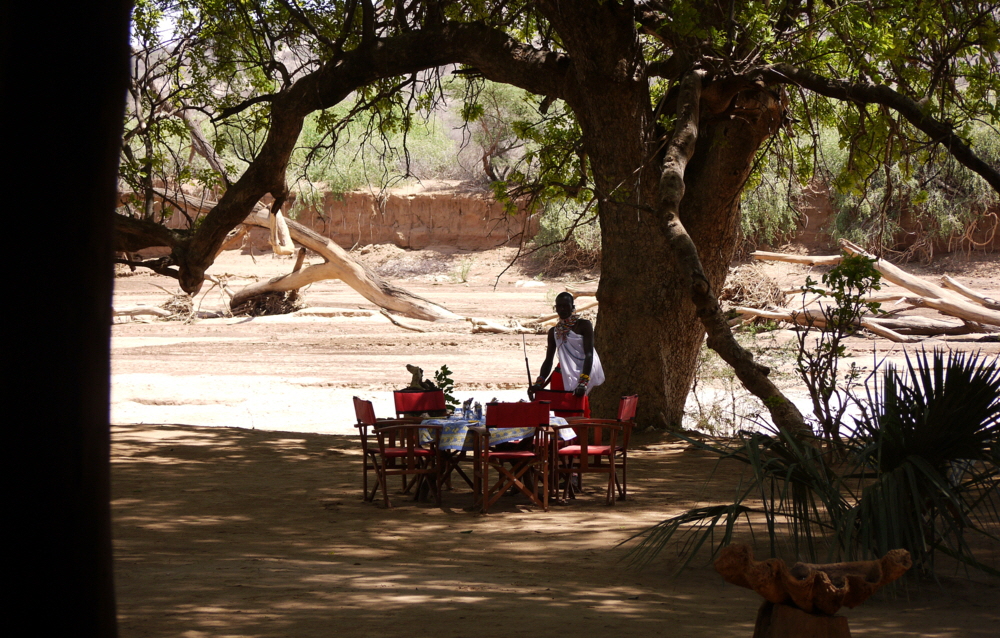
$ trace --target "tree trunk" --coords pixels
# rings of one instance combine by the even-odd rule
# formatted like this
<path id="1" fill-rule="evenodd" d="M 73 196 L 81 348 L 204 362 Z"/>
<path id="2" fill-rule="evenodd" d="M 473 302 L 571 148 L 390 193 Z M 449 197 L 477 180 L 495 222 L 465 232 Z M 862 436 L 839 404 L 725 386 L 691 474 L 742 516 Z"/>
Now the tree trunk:
<path id="1" fill-rule="evenodd" d="M 595 339 L 608 379 L 592 393 L 592 404 L 598 416 L 611 416 L 621 395 L 639 394 L 638 421 L 662 427 L 679 427 L 705 330 L 703 320 L 716 333 L 714 345 L 736 368 L 741 379 L 756 395 L 771 399 L 777 391 L 766 379 L 766 372 L 734 343 L 710 291 L 720 289 L 735 249 L 740 194 L 759 146 L 777 129 L 782 107 L 774 95 L 747 81 L 727 84 L 743 91 L 706 89 L 706 105 L 699 119 L 696 101 L 683 163 L 677 171 L 661 170 L 665 140 L 651 110 L 642 52 L 631 11 L 612 4 L 542 2 L 538 6 L 555 27 L 572 61 L 573 88 L 564 96 L 580 122 L 586 155 L 590 159 L 602 233 L 602 275 L 597 296 L 600 303 Z M 669 214 L 661 205 L 661 179 L 678 194 Z M 693 275 L 706 279 L 708 285 L 692 286 Z"/>
<path id="2" fill-rule="evenodd" d="M 658 221 L 647 212 L 627 204 L 602 205 L 602 275 L 599 292 L 601 307 L 596 338 L 609 379 L 593 393 L 594 408 L 603 415 L 613 410 L 622 394 L 640 394 L 639 420 L 663 427 L 679 427 L 705 332 L 692 302 L 688 269 L 678 264 Z M 684 173 L 685 193 L 680 205 L 680 219 L 697 248 L 703 271 L 713 291 L 721 289 L 735 250 L 738 230 L 740 194 L 758 148 L 772 133 L 780 115 L 780 103 L 766 91 L 755 90 L 738 99 L 739 117 L 703 115 L 696 149 Z M 652 193 L 646 201 L 656 201 Z"/>
<path id="3" fill-rule="evenodd" d="M 32 136 L 5 173 L 15 188 L 13 208 L 26 211 L 41 192 L 54 204 L 46 216 L 59 231 L 48 234 L 45 245 L 57 258 L 31 261 L 31 272 L 48 281 L 60 281 L 58 303 L 61 312 L 14 312 L 5 322 L 14 338 L 5 347 L 5 359 L 12 375 L 4 385 L 12 412 L 7 443 L 12 458 L 5 518 L 9 542 L 29 567 L 9 569 L 7 578 L 14 586 L 6 601 L 8 624 L 32 635 L 106 637 L 117 636 L 111 524 L 110 333 L 113 280 L 111 229 L 129 73 L 129 2 L 67 3 L 54 10 L 49 5 L 19 4 L 19 15 L 5 9 L 5 41 L 4 85 L 12 88 L 5 106 L 6 121 Z M 54 302 L 49 286 L 24 286 L 18 292 L 23 308 L 38 308 Z M 19 222 L 15 215 L 14 226 L 7 229 L 10 238 L 37 221 Z M 19 63 L 13 52 L 31 51 L 31 64 Z M 54 152 L 58 154 L 58 179 L 45 167 L 54 167 Z M 80 34 L 87 34 L 87 46 L 80 46 Z M 13 86 L 23 98 L 14 98 Z"/>

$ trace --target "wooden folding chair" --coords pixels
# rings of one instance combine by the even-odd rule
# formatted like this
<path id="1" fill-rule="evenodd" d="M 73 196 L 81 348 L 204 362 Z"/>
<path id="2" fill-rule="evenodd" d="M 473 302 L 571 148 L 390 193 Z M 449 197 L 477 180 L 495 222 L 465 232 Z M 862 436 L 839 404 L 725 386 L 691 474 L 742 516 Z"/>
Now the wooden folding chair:
<path id="1" fill-rule="evenodd" d="M 377 479 L 369 493 L 368 482 L 368 475 L 369 471 L 375 471 L 378 479 L 377 470 L 380 452 L 375 434 L 378 428 L 392 425 L 413 424 L 420 424 L 420 418 L 388 419 L 377 419 L 371 401 L 363 400 L 355 396 L 353 398 L 357 421 L 356 426 L 359 430 L 363 454 L 363 488 L 364 500 L 372 502 L 380 484 Z M 405 454 L 405 448 L 394 446 L 389 446 L 387 454 L 399 456 Z M 403 490 L 407 491 L 409 487 L 406 474 L 403 478 Z"/>
<path id="2" fill-rule="evenodd" d="M 387 486 L 388 477 L 396 475 L 403 477 L 404 484 L 414 490 L 414 500 L 420 497 L 421 491 L 425 488 L 433 490 L 437 505 L 441 506 L 441 466 L 438 446 L 440 439 L 441 425 L 402 424 L 377 426 L 375 432 L 378 442 L 378 452 L 375 458 L 375 468 L 383 495 L 385 508 L 391 507 Z M 432 432 L 432 441 L 421 444 L 421 430 Z M 407 476 L 412 479 L 407 482 Z"/>
<path id="3" fill-rule="evenodd" d="M 582 488 L 582 475 L 589 473 L 608 474 L 606 503 L 614 505 L 616 493 L 621 500 L 627 500 L 627 451 L 637 405 L 638 395 L 621 397 L 617 419 L 569 419 L 569 425 L 551 427 L 555 430 L 571 428 L 577 433 L 577 443 L 553 450 L 553 488 L 558 489 L 560 478 L 563 482 L 563 498 L 575 498 L 573 476 L 579 476 Z M 619 466 L 621 470 L 621 479 L 617 478 Z"/>
<path id="4" fill-rule="evenodd" d="M 468 429 L 476 434 L 475 452 L 474 491 L 478 496 L 476 504 L 486 514 L 491 506 L 510 489 L 515 488 L 544 510 L 548 511 L 549 485 L 549 433 L 548 424 L 549 403 L 492 403 L 487 405 L 485 427 L 473 427 Z M 491 447 L 491 432 L 505 428 L 530 428 L 530 444 L 524 449 L 509 449 L 499 450 Z M 493 482 L 490 477 L 491 470 L 496 472 L 497 479 Z M 538 489 L 541 478 L 541 495 Z"/>
<path id="5" fill-rule="evenodd" d="M 589 404 L 586 396 L 580 397 L 576 397 L 572 391 L 544 389 L 535 391 L 534 402 L 546 401 L 550 403 L 550 410 L 557 416 L 567 418 L 580 418 L 589 416 Z"/>

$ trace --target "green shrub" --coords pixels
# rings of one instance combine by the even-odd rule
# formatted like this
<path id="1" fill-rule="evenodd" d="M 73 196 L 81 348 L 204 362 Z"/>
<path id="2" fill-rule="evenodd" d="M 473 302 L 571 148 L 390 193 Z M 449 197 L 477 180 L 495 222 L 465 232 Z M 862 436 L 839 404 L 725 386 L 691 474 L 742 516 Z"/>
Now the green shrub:
<path id="1" fill-rule="evenodd" d="M 731 542 L 739 520 L 762 515 L 772 557 L 778 554 L 778 541 L 787 540 L 796 559 L 860 560 L 879 557 L 892 548 L 908 549 L 919 571 L 933 572 L 936 551 L 998 577 L 997 568 L 979 561 L 966 539 L 970 533 L 997 542 L 1000 529 L 998 482 L 1000 478 L 1000 370 L 997 357 L 936 352 L 907 358 L 905 371 L 888 365 L 881 373 L 881 385 L 873 379 L 862 414 L 844 440 L 847 462 L 832 463 L 817 439 L 798 439 L 783 431 L 773 435 L 749 433 L 731 445 L 714 445 L 688 439 L 694 446 L 745 464 L 751 476 L 732 503 L 695 508 L 632 536 L 631 558 L 646 563 L 675 540 L 686 565 L 701 548 L 708 544 L 713 554 Z"/>

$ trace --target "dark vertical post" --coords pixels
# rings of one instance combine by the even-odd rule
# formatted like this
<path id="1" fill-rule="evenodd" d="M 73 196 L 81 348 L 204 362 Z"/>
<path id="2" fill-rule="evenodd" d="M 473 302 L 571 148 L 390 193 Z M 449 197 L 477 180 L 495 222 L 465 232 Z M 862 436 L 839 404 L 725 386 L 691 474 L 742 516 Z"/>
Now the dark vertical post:
<path id="1" fill-rule="evenodd" d="M 14 613 L 9 624 L 25 635 L 117 636 L 112 568 L 110 501 L 109 363 L 112 278 L 112 214 L 116 203 L 117 174 L 128 73 L 130 0 L 107 0 L 100 2 L 45 3 L 5 3 L 2 19 L 2 90 L 5 165 L 4 247 L 7 259 L 8 299 L 5 322 L 6 448 L 14 469 L 6 491 L 14 509 L 4 513 L 5 528 L 15 532 L 9 548 L 24 564 L 5 579 L 15 592 L 7 607 Z"/>

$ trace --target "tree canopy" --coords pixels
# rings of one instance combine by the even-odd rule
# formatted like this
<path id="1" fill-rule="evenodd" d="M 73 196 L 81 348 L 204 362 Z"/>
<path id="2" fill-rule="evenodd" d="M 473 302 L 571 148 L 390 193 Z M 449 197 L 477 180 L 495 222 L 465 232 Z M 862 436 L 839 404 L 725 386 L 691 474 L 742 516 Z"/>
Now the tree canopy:
<path id="1" fill-rule="evenodd" d="M 514 192 L 595 202 L 602 232 L 602 271 L 596 339 L 609 379 L 593 396 L 598 411 L 610 411 L 620 395 L 640 393 L 640 421 L 667 427 L 679 425 L 703 334 L 784 428 L 803 428 L 803 418 L 766 377 L 769 372 L 734 342 L 716 300 L 735 246 L 742 189 L 767 152 L 793 153 L 799 180 L 815 170 L 821 126 L 835 126 L 849 155 L 838 183 L 861 192 L 873 174 L 890 163 L 910 170 L 943 151 L 1000 193 L 1000 173 L 970 145 L 969 131 L 977 123 L 996 131 L 1000 82 L 1000 3 L 974 0 L 720 0 L 716 2 L 583 0 L 411 1 L 338 0 L 144 0 L 133 12 L 133 80 L 121 175 L 142 200 L 141 212 L 117 218 L 120 248 L 169 245 L 173 254 L 154 266 L 176 277 L 185 291 L 197 291 L 224 239 L 268 193 L 279 207 L 289 193 L 289 163 L 310 117 L 314 159 L 338 151 L 351 121 L 375 135 L 402 133 L 403 144 L 417 117 L 445 97 L 446 75 L 519 87 L 531 96 L 516 134 L 533 142 L 531 170 L 509 170 L 496 178 Z M 198 179 L 223 191 L 217 205 L 187 231 L 168 231 L 151 221 L 151 193 L 170 166 L 174 181 Z M 170 142 L 193 131 L 230 165 L 214 166 L 184 158 Z M 469 120 L 486 117 L 474 89 L 464 110 Z"/>

